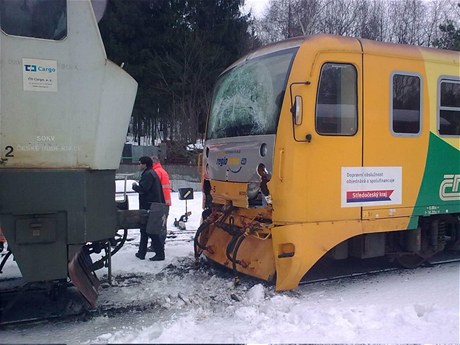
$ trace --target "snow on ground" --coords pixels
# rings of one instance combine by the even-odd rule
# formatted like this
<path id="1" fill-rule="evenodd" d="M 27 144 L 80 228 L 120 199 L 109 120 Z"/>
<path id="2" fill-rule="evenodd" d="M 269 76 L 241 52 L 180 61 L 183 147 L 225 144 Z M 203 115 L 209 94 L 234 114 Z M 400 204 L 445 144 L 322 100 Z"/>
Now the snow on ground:
<path id="1" fill-rule="evenodd" d="M 28 343 L 66 343 L 70 344 L 97 343 L 324 343 L 459 343 L 459 263 L 394 272 L 363 277 L 305 285 L 289 292 L 275 292 L 273 287 L 251 279 L 244 279 L 241 286 L 235 288 L 231 274 L 226 274 L 209 267 L 194 269 L 193 242 L 168 239 L 166 246 L 166 260 L 162 262 L 140 261 L 134 256 L 139 238 L 138 231 L 130 230 L 128 243 L 113 257 L 113 276 L 132 277 L 102 289 L 98 301 L 102 306 L 136 305 L 140 311 L 130 311 L 113 317 L 106 315 L 93 318 L 86 322 L 72 322 L 64 321 L 53 324 L 20 327 L 0 331 L 1 342 L 13 344 Z M 193 236 L 174 227 L 174 219 L 185 213 L 185 201 L 178 200 L 178 194 L 173 192 L 173 203 L 168 221 L 168 230 L 186 238 Z M 188 230 L 198 228 L 201 214 L 201 192 L 195 192 L 195 199 L 187 202 L 187 208 L 193 212 L 186 225 Z M 137 208 L 136 196 L 131 198 L 131 208 Z"/>

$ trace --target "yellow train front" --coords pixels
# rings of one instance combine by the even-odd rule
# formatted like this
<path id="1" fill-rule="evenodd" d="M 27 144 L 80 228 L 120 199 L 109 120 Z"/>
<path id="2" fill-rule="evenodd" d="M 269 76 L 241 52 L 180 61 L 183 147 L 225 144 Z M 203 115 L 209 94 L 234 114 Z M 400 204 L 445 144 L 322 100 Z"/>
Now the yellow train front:
<path id="1" fill-rule="evenodd" d="M 204 157 L 203 182 L 205 218 L 196 235 L 195 250 L 197 257 L 202 253 L 211 260 L 239 272 L 268 281 L 276 279 L 276 290 L 293 289 L 318 260 L 326 254 L 336 259 L 389 256 L 407 267 L 415 267 L 442 250 L 459 250 L 460 236 L 460 69 L 458 52 L 384 43 L 329 35 L 319 35 L 285 41 L 261 48 L 236 62 L 223 73 L 217 82 L 208 121 Z"/>

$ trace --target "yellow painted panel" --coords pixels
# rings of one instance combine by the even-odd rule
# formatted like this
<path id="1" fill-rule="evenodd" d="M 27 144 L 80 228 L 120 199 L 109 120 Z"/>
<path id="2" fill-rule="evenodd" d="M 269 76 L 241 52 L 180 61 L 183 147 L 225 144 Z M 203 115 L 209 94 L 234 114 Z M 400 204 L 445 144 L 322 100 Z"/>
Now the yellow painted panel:
<path id="1" fill-rule="evenodd" d="M 277 278 L 276 285 L 276 290 L 287 290 L 296 288 L 302 278 L 324 254 L 338 244 L 347 239 L 353 237 L 362 233 L 361 223 L 358 221 L 344 221 L 340 222 L 333 222 L 298 224 L 272 228 L 273 251 L 276 265 Z M 292 255 L 284 255 L 284 248 L 294 248 Z"/>
<path id="2" fill-rule="evenodd" d="M 363 221 L 362 225 L 363 229 L 363 233 L 372 233 L 383 232 L 398 231 L 407 229 L 411 217 L 394 217 L 396 218 L 383 219 L 379 219 L 367 221 Z"/>
<path id="3" fill-rule="evenodd" d="M 240 183 L 219 181 L 213 180 L 211 183 L 211 194 L 213 198 L 213 202 L 218 203 L 224 204 L 228 201 L 232 201 L 234 206 L 239 207 L 248 207 L 247 194 L 247 183 Z"/>
<path id="4" fill-rule="evenodd" d="M 269 184 L 273 199 L 273 219 L 276 224 L 320 221 L 360 219 L 360 208 L 341 208 L 341 170 L 343 166 L 361 166 L 362 158 L 361 119 L 361 84 L 361 47 L 356 39 L 341 39 L 328 37 L 310 39 L 300 48 L 293 65 L 288 85 L 292 84 L 293 96 L 300 95 L 303 100 L 303 120 L 301 126 L 294 126 L 290 109 L 290 94 L 286 91 L 278 129 L 275 149 L 274 166 L 274 175 Z M 352 64 L 357 71 L 358 91 L 358 132 L 352 136 L 324 136 L 317 133 L 315 127 L 315 111 L 318 82 L 322 66 L 329 62 Z M 309 85 L 299 85 L 293 83 L 310 81 Z M 311 143 L 305 139 L 307 135 L 311 135 Z"/>
<path id="5" fill-rule="evenodd" d="M 402 202 L 398 205 L 386 206 L 391 209 L 413 207 L 416 201 L 423 176 L 428 148 L 430 121 L 428 109 L 430 105 L 427 97 L 423 97 L 422 110 L 421 132 L 418 136 L 396 135 L 392 132 L 391 121 L 391 104 L 393 95 L 391 85 L 391 81 L 394 73 L 417 75 L 421 78 L 423 95 L 427 95 L 429 87 L 422 57 L 417 49 L 404 46 L 394 46 L 390 54 L 386 45 L 365 41 L 364 46 L 365 52 L 363 65 L 364 69 L 364 100 L 363 119 L 365 131 L 363 148 L 364 158 L 364 166 L 373 167 L 402 167 Z"/>
<path id="6" fill-rule="evenodd" d="M 368 207 L 363 210 L 362 215 L 362 219 L 365 220 L 383 219 L 387 218 L 406 217 L 410 217 L 413 212 L 413 208 L 392 207 L 388 207 L 374 208 Z"/>

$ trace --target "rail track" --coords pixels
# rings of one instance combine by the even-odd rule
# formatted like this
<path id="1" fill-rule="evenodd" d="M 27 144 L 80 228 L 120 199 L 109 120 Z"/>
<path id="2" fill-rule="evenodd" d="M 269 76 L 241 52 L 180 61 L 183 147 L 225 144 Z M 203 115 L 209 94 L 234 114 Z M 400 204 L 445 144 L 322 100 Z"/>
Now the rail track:
<path id="1" fill-rule="evenodd" d="M 68 282 L 63 282 L 53 286 L 41 284 L 29 284 L 21 285 L 16 288 L 4 290 L 0 290 L 0 327 L 15 326 L 15 325 L 39 323 L 46 322 L 58 319 L 62 320 L 80 315 L 87 307 L 86 303 L 74 286 Z"/>
<path id="2" fill-rule="evenodd" d="M 359 260 L 344 260 L 343 262 L 339 262 L 330 260 L 320 260 L 315 266 L 300 283 L 299 285 L 306 285 L 344 279 L 349 279 L 397 271 L 406 271 L 411 269 L 404 268 L 397 264 L 384 258 L 375 258 L 377 259 Z M 421 267 L 427 267 L 460 262 L 460 254 L 457 252 L 449 252 L 445 253 L 439 253 L 419 266 Z"/>
<path id="3" fill-rule="evenodd" d="M 155 308 L 155 301 L 124 306 L 116 305 L 102 305 L 92 309 L 69 281 L 64 281 L 44 284 L 38 283 L 25 284 L 20 277 L 9 277 L 3 279 L 0 273 L 0 327 L 12 327 L 21 325 L 50 322 L 56 320 L 84 320 L 101 315 L 111 316 L 131 311 L 138 311 Z M 177 228 L 168 229 L 167 243 L 178 244 L 185 242 L 192 242 L 196 230 L 181 230 Z M 114 285 L 121 286 L 139 285 L 145 282 L 145 275 L 130 274 L 130 275 L 113 276 Z M 14 260 L 12 256 L 3 253 L 2 259 Z M 110 284 L 106 282 L 101 285 L 105 288 L 110 288 Z M 127 243 L 135 239 L 128 237 Z"/>
<path id="4" fill-rule="evenodd" d="M 161 310 L 163 305 L 155 297 L 123 304 L 109 298 L 100 302 L 97 307 L 91 309 L 78 292 L 69 282 L 63 282 L 58 287 L 54 288 L 30 285 L 15 289 L 0 290 L 0 328 L 49 322 L 57 320 L 69 320 L 86 321 L 97 316 L 115 317 L 122 314 Z M 317 263 L 301 282 L 300 285 L 308 285 L 340 280 L 345 280 L 390 272 L 408 270 L 382 259 L 352 260 L 335 261 L 324 259 Z M 138 274 L 134 273 L 117 275 L 112 276 L 113 284 L 103 283 L 104 295 L 109 296 L 117 289 L 150 284 L 154 281 L 162 278 L 165 274 L 178 276 L 195 274 L 189 269 L 194 266 L 194 258 L 183 258 L 178 265 L 170 265 L 166 267 L 158 274 Z M 183 242 L 192 242 L 196 230 L 189 230 L 169 229 L 167 241 L 173 245 Z M 421 266 L 434 266 L 452 263 L 460 262 L 460 258 L 452 253 L 445 253 L 434 258 Z M 261 282 L 257 279 L 245 276 L 241 278 L 241 283 L 247 286 L 251 286 Z M 214 270 L 215 273 L 223 279 L 229 279 L 234 276 L 230 270 Z M 204 260 L 203 265 L 213 265 Z M 195 279 L 205 279 L 198 275 Z M 201 272 L 210 271 L 208 267 Z M 12 309 L 13 301 L 17 305 Z M 7 282 L 11 285 L 11 281 Z"/>
<path id="5" fill-rule="evenodd" d="M 168 230 L 168 234 L 167 239 L 168 242 L 188 242 L 193 241 L 194 236 L 196 232 L 196 230 L 181 230 L 176 228 L 173 230 Z"/>

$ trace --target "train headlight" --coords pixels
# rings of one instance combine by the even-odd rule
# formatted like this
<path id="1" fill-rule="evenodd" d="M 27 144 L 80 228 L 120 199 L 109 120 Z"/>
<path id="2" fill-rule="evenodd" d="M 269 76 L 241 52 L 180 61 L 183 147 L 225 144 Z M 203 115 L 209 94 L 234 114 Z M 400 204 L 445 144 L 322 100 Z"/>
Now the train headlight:
<path id="1" fill-rule="evenodd" d="M 267 155 L 268 151 L 267 144 L 265 143 L 263 143 L 260 148 L 260 154 L 263 158 L 264 157 Z"/>

